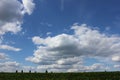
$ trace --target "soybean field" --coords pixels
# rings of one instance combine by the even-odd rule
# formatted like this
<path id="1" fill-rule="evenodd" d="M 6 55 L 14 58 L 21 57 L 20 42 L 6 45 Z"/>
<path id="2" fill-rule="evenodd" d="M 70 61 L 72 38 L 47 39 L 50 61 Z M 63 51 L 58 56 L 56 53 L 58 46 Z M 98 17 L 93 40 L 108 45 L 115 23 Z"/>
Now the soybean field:
<path id="1" fill-rule="evenodd" d="M 120 80 L 120 72 L 82 72 L 80 73 L 0 73 L 0 80 Z"/>

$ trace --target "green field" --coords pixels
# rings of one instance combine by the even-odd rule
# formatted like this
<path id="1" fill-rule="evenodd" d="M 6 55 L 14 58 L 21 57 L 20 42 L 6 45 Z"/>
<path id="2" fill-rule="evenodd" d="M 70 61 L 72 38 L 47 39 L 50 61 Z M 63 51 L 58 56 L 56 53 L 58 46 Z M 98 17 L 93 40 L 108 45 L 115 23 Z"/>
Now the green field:
<path id="1" fill-rule="evenodd" d="M 120 72 L 85 72 L 83 73 L 0 73 L 0 80 L 120 80 Z"/>

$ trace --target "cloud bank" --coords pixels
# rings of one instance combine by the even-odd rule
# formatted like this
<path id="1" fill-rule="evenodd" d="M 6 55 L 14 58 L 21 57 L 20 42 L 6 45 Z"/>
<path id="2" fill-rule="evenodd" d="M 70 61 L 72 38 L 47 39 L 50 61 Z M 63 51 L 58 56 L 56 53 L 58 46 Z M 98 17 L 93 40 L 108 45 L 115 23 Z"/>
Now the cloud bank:
<path id="1" fill-rule="evenodd" d="M 8 62 L 0 63 L 0 68 L 1 66 L 0 71 L 5 72 L 13 72 L 14 70 L 14 72 L 18 69 L 20 64 L 14 61 L 15 62 L 10 61 L 6 61 Z"/>
<path id="2" fill-rule="evenodd" d="M 49 37 L 43 38 L 38 36 L 34 36 L 32 39 L 33 43 L 35 44 L 37 48 L 34 52 L 33 56 L 27 57 L 26 60 L 37 64 L 40 66 L 38 68 L 41 70 L 45 70 L 47 69 L 55 71 L 59 70 L 60 71 L 72 71 L 95 70 L 105 70 L 105 66 L 107 68 L 106 66 L 100 63 L 96 63 L 90 66 L 83 66 L 84 59 L 85 57 L 100 58 L 98 59 L 99 61 L 101 57 L 102 58 L 107 58 L 114 62 L 119 60 L 119 57 L 114 57 L 116 56 L 120 56 L 120 48 L 119 50 L 120 44 L 120 38 L 119 36 L 111 35 L 107 35 L 104 33 L 102 33 L 98 30 L 94 29 L 89 26 L 85 24 L 79 25 L 80 24 L 75 24 L 70 28 L 73 30 L 73 34 L 67 34 L 63 33 L 52 37 L 48 36 Z M 89 67 L 91 68 L 88 68 Z"/>

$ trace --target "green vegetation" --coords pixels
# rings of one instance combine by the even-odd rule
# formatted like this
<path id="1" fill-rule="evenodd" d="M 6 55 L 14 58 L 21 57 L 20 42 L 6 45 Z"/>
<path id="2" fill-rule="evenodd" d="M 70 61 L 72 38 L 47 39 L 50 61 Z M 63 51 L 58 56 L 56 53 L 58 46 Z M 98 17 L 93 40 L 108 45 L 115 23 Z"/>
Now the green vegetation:
<path id="1" fill-rule="evenodd" d="M 83 73 L 0 73 L 0 80 L 120 80 L 120 72 L 85 72 Z"/>

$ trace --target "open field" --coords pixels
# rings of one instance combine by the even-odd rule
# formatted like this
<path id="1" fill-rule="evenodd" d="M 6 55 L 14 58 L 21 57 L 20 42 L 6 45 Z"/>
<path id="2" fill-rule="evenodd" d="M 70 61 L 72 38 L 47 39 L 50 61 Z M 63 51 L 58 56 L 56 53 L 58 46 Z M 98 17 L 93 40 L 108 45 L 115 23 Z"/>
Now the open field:
<path id="1" fill-rule="evenodd" d="M 85 72 L 83 73 L 0 73 L 0 80 L 120 80 L 120 72 Z"/>

